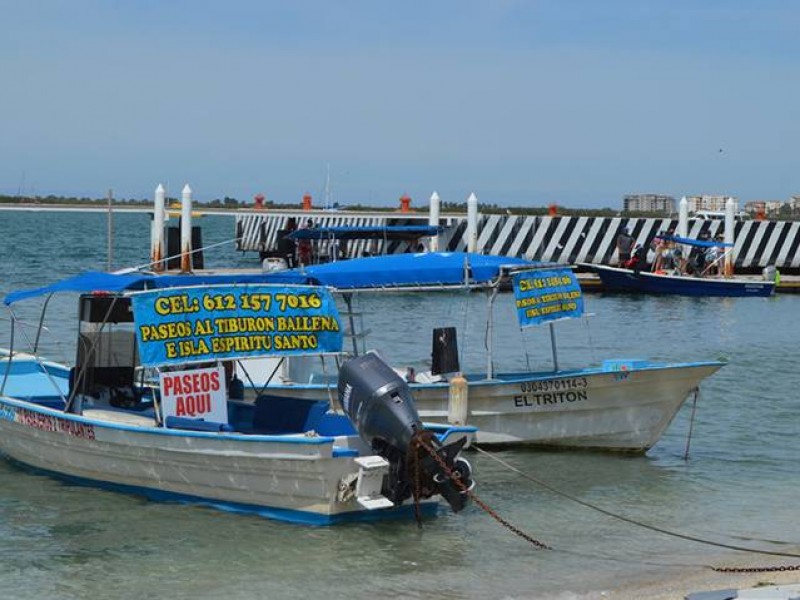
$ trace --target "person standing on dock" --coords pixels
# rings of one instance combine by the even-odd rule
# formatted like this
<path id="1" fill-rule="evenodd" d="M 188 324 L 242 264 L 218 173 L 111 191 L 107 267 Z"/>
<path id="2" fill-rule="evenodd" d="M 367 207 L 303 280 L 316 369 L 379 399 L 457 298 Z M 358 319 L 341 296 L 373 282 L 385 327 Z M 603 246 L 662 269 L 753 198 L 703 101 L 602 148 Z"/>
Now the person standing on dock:
<path id="1" fill-rule="evenodd" d="M 616 244 L 618 255 L 618 264 L 621 266 L 630 260 L 634 243 L 634 239 L 629 233 L 627 228 L 623 228 L 617 237 Z"/>
<path id="2" fill-rule="evenodd" d="M 312 264 L 312 240 L 309 238 L 301 238 L 297 244 L 298 262 L 302 265 L 307 266 Z M 304 229 L 314 229 L 314 223 L 312 219 L 308 219 L 305 225 Z"/>
<path id="3" fill-rule="evenodd" d="M 296 244 L 293 238 L 288 236 L 298 228 L 295 217 L 290 217 L 287 221 L 285 228 L 278 231 L 277 251 L 280 258 L 282 258 L 287 262 L 288 268 L 294 268 L 298 265 L 295 256 L 296 250 Z"/>

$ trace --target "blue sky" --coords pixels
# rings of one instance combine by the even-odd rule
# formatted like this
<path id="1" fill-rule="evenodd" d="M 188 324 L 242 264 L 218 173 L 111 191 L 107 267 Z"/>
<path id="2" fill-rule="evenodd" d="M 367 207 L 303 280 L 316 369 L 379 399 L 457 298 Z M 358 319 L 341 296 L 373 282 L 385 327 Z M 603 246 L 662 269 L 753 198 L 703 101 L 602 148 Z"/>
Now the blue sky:
<path id="1" fill-rule="evenodd" d="M 307 191 L 320 201 L 329 164 L 334 201 L 393 206 L 404 192 L 421 208 L 434 189 L 446 200 L 462 202 L 474 190 L 481 202 L 526 206 L 620 207 L 625 193 L 728 194 L 744 200 L 785 199 L 800 192 L 800 2 L 785 0 L 699 0 L 405 1 L 168 1 L 0 0 L 0 193 L 102 197 L 110 187 L 118 197 L 149 198 L 160 181 L 175 195 L 188 182 L 202 201 L 229 195 L 244 200 L 259 192 L 278 202 L 296 202 Z"/>

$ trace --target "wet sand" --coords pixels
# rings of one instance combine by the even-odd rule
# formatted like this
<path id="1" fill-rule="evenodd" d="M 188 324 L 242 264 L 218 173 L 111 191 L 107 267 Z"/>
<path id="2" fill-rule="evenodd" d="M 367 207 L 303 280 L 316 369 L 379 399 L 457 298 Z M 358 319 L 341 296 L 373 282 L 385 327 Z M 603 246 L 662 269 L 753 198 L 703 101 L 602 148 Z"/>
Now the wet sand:
<path id="1" fill-rule="evenodd" d="M 793 571 L 758 573 L 732 574 L 714 572 L 708 569 L 681 574 L 678 578 L 673 575 L 669 580 L 625 586 L 598 594 L 596 598 L 607 598 L 617 600 L 682 600 L 690 593 L 704 592 L 727 589 L 744 589 L 769 585 L 787 585 L 800 583 L 800 571 Z M 594 596 L 585 596 L 586 600 Z"/>

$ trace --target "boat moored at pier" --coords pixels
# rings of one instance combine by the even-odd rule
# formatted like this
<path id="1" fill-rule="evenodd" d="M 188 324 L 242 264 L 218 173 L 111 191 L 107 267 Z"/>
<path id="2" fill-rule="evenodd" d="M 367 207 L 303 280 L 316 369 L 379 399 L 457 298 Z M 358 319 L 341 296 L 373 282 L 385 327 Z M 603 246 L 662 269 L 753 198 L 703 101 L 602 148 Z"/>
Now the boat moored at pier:
<path id="1" fill-rule="evenodd" d="M 232 365 L 242 359 L 339 354 L 343 334 L 336 307 L 328 292 L 320 287 L 256 283 L 251 277 L 237 283 L 233 277 L 156 276 L 136 274 L 116 275 L 94 273 L 72 278 L 41 289 L 8 295 L 6 305 L 30 296 L 65 291 L 80 292 L 77 355 L 74 367 L 58 364 L 12 348 L 0 355 L 0 450 L 15 462 L 68 480 L 140 494 L 156 499 L 195 503 L 300 523 L 326 524 L 435 514 L 443 499 L 456 511 L 465 506 L 472 485 L 471 468 L 459 453 L 475 432 L 473 427 L 422 425 L 407 384 L 373 357 L 370 364 L 371 379 L 363 380 L 352 362 L 343 362 L 341 411 L 330 410 L 328 402 L 280 398 L 264 393 L 249 402 L 244 399 Z M 225 333 L 218 325 L 234 316 L 254 325 Z"/>
<path id="2" fill-rule="evenodd" d="M 663 272 L 654 273 L 604 265 L 587 265 L 582 266 L 595 273 L 600 277 L 604 291 L 613 292 L 643 293 L 665 295 L 676 295 L 706 297 L 769 297 L 775 294 L 775 281 L 764 280 L 755 276 L 744 276 L 731 278 L 717 277 L 699 277 Z"/>
<path id="3" fill-rule="evenodd" d="M 667 295 L 724 297 L 769 297 L 775 293 L 775 267 L 763 270 L 773 272 L 773 277 L 734 276 L 730 256 L 734 244 L 711 239 L 707 231 L 704 240 L 671 235 L 661 235 L 654 239 L 659 245 L 653 271 L 648 271 L 639 255 L 644 256 L 647 252 L 639 245 L 631 260 L 617 267 L 606 265 L 581 263 L 580 266 L 597 274 L 601 280 L 605 291 L 644 293 Z M 662 253 L 660 243 L 668 246 Z M 661 268 L 661 262 L 669 263 L 665 268 Z"/>

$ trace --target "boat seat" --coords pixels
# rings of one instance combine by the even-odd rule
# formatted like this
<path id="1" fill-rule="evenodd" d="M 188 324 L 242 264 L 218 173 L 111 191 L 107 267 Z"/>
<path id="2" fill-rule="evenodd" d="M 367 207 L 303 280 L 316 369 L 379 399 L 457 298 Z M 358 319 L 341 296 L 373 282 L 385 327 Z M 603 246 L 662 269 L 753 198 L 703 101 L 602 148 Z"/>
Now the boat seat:
<path id="1" fill-rule="evenodd" d="M 328 401 L 314 401 L 280 397 L 264 394 L 257 397 L 255 404 L 255 411 L 253 417 L 253 433 L 277 434 L 290 433 L 301 433 L 316 429 L 316 425 L 320 418 L 328 410 Z"/>
<path id="2" fill-rule="evenodd" d="M 255 403 L 229 399 L 227 406 L 228 412 L 228 422 L 235 431 L 243 433 L 253 433 L 253 423 L 255 411 Z"/>
<path id="3" fill-rule="evenodd" d="M 212 421 L 205 421 L 201 419 L 195 419 L 172 416 L 168 416 L 165 423 L 167 428 L 195 431 L 218 432 L 231 432 L 235 429 L 229 424 Z"/>
<path id="4" fill-rule="evenodd" d="M 425 371 L 421 372 L 418 372 L 415 377 L 415 383 L 437 383 L 445 381 L 441 375 L 434 375 L 429 371 Z"/>
<path id="5" fill-rule="evenodd" d="M 358 434 L 347 415 L 329 412 L 322 414 L 316 423 L 314 429 L 320 436 L 345 436 L 356 435 Z"/>
<path id="6" fill-rule="evenodd" d="M 155 418 L 141 414 L 123 410 L 86 408 L 82 411 L 82 415 L 88 418 L 112 422 L 115 423 L 143 427 L 156 427 L 157 425 Z"/>

